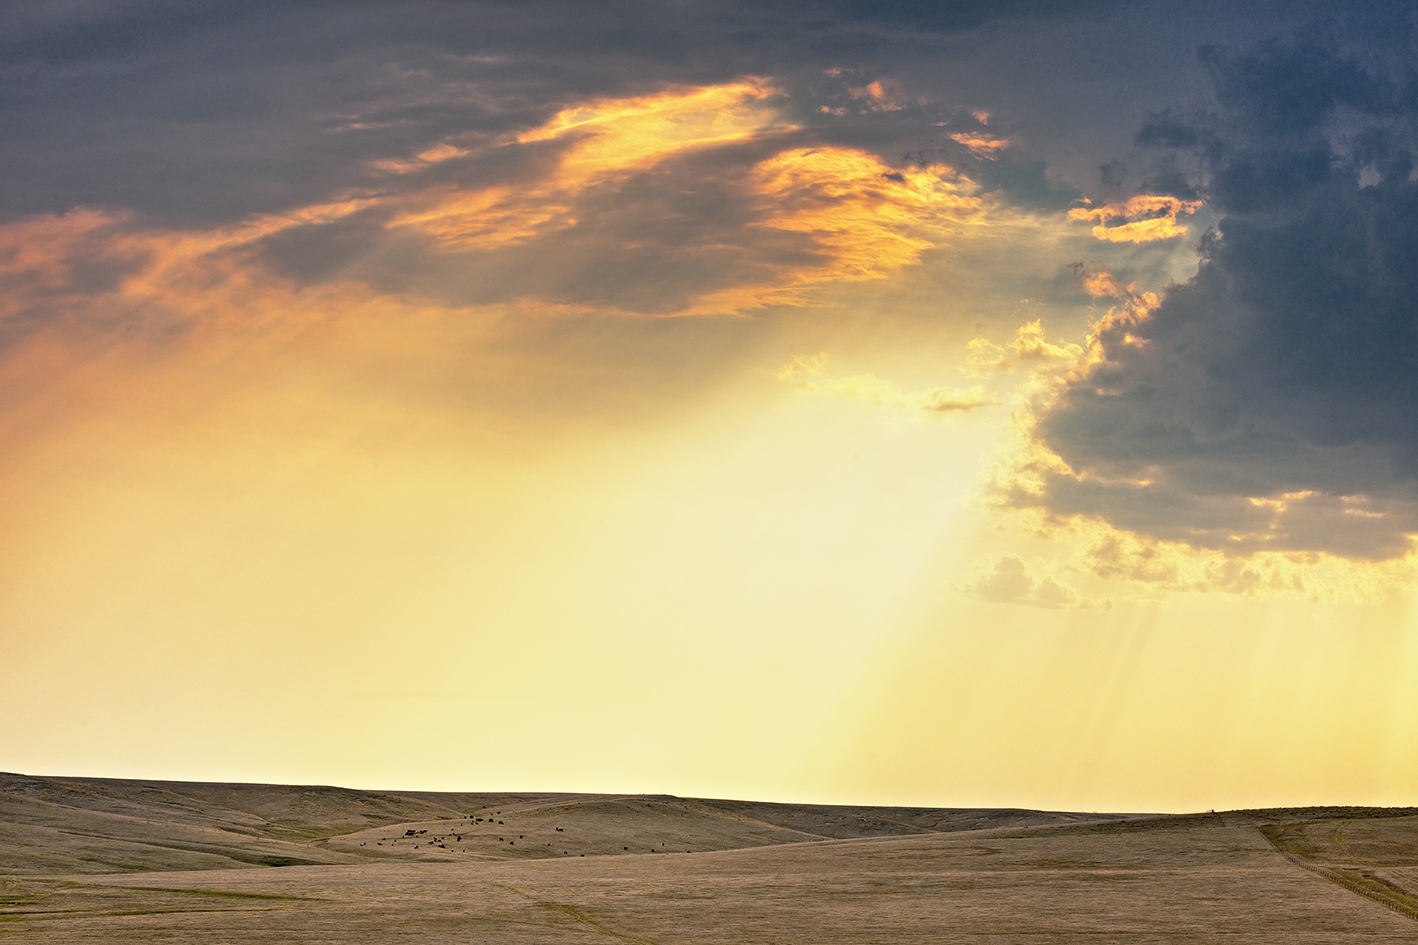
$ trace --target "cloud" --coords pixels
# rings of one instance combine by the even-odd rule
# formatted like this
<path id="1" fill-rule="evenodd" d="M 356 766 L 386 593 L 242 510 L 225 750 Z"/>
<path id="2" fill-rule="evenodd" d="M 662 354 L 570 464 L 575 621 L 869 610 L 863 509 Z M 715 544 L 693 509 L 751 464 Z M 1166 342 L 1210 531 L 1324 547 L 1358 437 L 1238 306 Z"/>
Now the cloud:
<path id="1" fill-rule="evenodd" d="M 1005 553 L 992 568 L 980 574 L 976 580 L 959 588 L 963 593 L 988 602 L 1026 605 L 1049 609 L 1058 609 L 1101 606 L 1108 607 L 1108 603 L 1100 604 L 1084 600 L 1077 592 L 1049 576 L 1038 578 L 1033 576 L 1025 562 L 1016 555 Z"/>
<path id="2" fill-rule="evenodd" d="M 813 287 L 829 283 L 878 280 L 919 261 L 922 253 L 950 239 L 965 238 L 996 211 L 997 201 L 977 193 L 974 184 L 944 165 L 893 169 L 864 151 L 837 147 L 797 147 L 801 130 L 785 123 L 771 89 L 752 82 L 732 86 L 675 90 L 643 99 L 594 102 L 500 147 L 517 150 L 556 146 L 542 158 L 543 170 L 514 184 L 481 187 L 475 176 L 454 186 L 437 186 L 388 201 L 391 215 L 379 244 L 340 275 L 390 290 L 433 294 L 460 305 L 514 302 L 555 310 L 667 316 L 740 314 L 773 305 L 800 305 Z"/>
<path id="3" fill-rule="evenodd" d="M 1186 234 L 1187 229 L 1177 223 L 1178 216 L 1190 216 L 1203 205 L 1201 200 L 1185 201 L 1172 196 L 1144 194 L 1134 196 L 1121 203 L 1096 207 L 1088 206 L 1071 209 L 1068 214 L 1071 219 L 1097 222 L 1092 229 L 1093 236 L 1100 241 L 1141 243 L 1178 237 Z"/>
<path id="4" fill-rule="evenodd" d="M 775 75 L 794 85 L 821 74 L 823 61 L 844 53 L 858 60 L 900 63 L 903 56 L 938 58 L 943 41 L 1001 17 L 1062 17 L 1079 12 L 1079 5 L 1029 2 L 954 4 L 943 14 L 912 4 L 673 3 L 662 0 L 625 0 L 612 13 L 566 0 L 521 4 L 424 0 L 412 8 L 365 0 L 329 5 L 214 2 L 184 4 L 161 0 L 52 3 L 14 0 L 0 26 L 0 76 L 6 84 L 6 134 L 0 142 L 0 211 L 9 217 L 68 212 L 76 207 L 133 212 L 139 219 L 177 226 L 210 226 L 337 199 L 355 189 L 399 189 L 403 175 L 436 173 L 451 155 L 535 127 L 577 102 L 630 98 L 659 87 L 724 85 L 743 75 Z M 853 83 L 875 107 L 906 105 L 889 75 L 871 75 Z M 900 118 L 902 111 L 881 112 L 876 119 Z M 899 155 L 894 139 L 883 153 Z"/>
<path id="5" fill-rule="evenodd" d="M 962 390 L 941 386 L 914 393 L 904 392 L 895 384 L 868 373 L 830 378 L 826 373 L 832 359 L 825 353 L 809 356 L 795 356 L 774 375 L 776 379 L 812 393 L 826 393 L 866 400 L 874 405 L 923 410 L 928 413 L 941 415 L 968 412 L 987 406 L 998 405 L 998 401 L 980 385 Z"/>
<path id="6" fill-rule="evenodd" d="M 1170 591 L 1231 593 L 1259 597 L 1294 597 L 1315 601 L 1355 601 L 1377 603 L 1409 590 L 1418 576 L 1418 564 L 1411 557 L 1379 563 L 1350 560 L 1326 554 L 1261 552 L 1243 556 L 1192 546 L 1184 542 L 1160 541 L 1095 524 L 1078 530 L 1079 551 L 1071 564 L 1080 570 L 1111 581 L 1123 580 Z"/>
<path id="7" fill-rule="evenodd" d="M 1074 364 L 1084 353 L 1080 346 L 1066 342 L 1057 344 L 1047 341 L 1041 319 L 1036 319 L 1019 327 L 1007 348 L 995 344 L 986 339 L 976 338 L 967 343 L 967 353 L 963 368 L 971 376 L 982 377 L 997 373 L 1011 373 L 1016 366 L 1026 366 L 1037 372 L 1049 373 Z"/>
<path id="8" fill-rule="evenodd" d="M 1362 61 L 1314 32 L 1241 50 L 1204 49 L 1200 57 L 1217 85 L 1218 111 L 1200 115 L 1160 114 L 1138 137 L 1142 144 L 1199 169 L 1195 187 L 1221 215 L 1217 232 L 1202 240 L 1203 259 L 1194 278 L 1153 298 L 1095 276 L 1093 294 L 1115 296 L 1123 303 L 1100 320 L 1068 370 L 1037 391 L 1032 406 L 1032 445 L 1002 487 L 1006 505 L 1043 510 L 1057 522 L 1081 516 L 1145 538 L 1236 555 L 1319 553 L 1357 561 L 1391 561 L 1411 555 L 1418 530 L 1418 277 L 1418 80 L 1377 56 Z"/>
<path id="9" fill-rule="evenodd" d="M 970 411 L 986 406 L 999 404 L 983 387 L 977 385 L 964 390 L 957 390 L 945 387 L 932 388 L 914 398 L 921 409 L 938 413 L 953 413 Z"/>
<path id="10" fill-rule="evenodd" d="M 848 87 L 848 93 L 849 97 L 862 103 L 865 109 L 871 111 L 900 111 L 904 106 L 895 94 L 887 89 L 882 80 L 875 80 L 860 87 Z"/>
<path id="11" fill-rule="evenodd" d="M 1086 292 L 1093 298 L 1110 297 L 1125 301 L 1133 299 L 1136 295 L 1133 284 L 1125 285 L 1112 274 L 1104 270 L 1080 265 L 1078 272 Z"/>
<path id="12" fill-rule="evenodd" d="M 66 321 L 136 330 L 162 324 L 164 332 L 241 301 L 254 312 L 291 308 L 269 300 L 325 286 L 339 294 L 414 299 L 452 306 L 516 305 L 530 313 L 629 316 L 737 315 L 774 305 L 801 305 L 818 285 L 879 280 L 918 262 L 923 252 L 980 234 L 987 219 L 1019 216 L 944 164 L 892 168 L 864 150 L 830 146 L 803 147 L 804 131 L 786 119 L 780 90 L 752 78 L 717 86 L 672 88 L 626 98 L 596 99 L 553 113 L 542 123 L 495 140 L 444 142 L 417 151 L 380 171 L 398 185 L 209 226 L 157 226 L 133 212 L 85 208 L 0 223 L 3 332 L 11 335 Z M 970 396 L 945 393 L 930 398 L 937 410 L 969 409 Z"/>
<path id="13" fill-rule="evenodd" d="M 988 376 L 993 373 L 1011 371 L 1013 366 L 1005 349 L 983 338 L 975 338 L 967 343 L 967 353 L 964 369 L 967 374 L 978 377 Z"/>
<path id="14" fill-rule="evenodd" d="M 32 334 L 68 335 L 81 346 L 105 334 L 119 342 L 140 338 L 160 341 L 201 331 L 248 333 L 276 330 L 289 335 L 338 313 L 367 312 L 380 295 L 331 284 L 313 292 L 292 286 L 290 277 L 251 263 L 250 257 L 269 240 L 323 231 L 342 222 L 360 220 L 371 201 L 355 200 L 307 207 L 288 213 L 257 217 L 237 224 L 196 231 L 179 231 L 135 226 L 131 215 L 81 209 L 62 215 L 42 215 L 0 226 L 0 308 L 0 352 Z M 304 261 L 317 268 L 337 266 L 344 249 L 337 238 Z M 405 307 L 405 303 L 385 297 L 386 306 Z"/>
<path id="15" fill-rule="evenodd" d="M 949 135 L 950 139 L 964 146 L 977 157 L 990 158 L 994 156 L 995 152 L 1005 149 L 1012 144 L 1009 140 L 1001 138 L 982 132 L 960 132 Z"/>
<path id="16" fill-rule="evenodd" d="M 1045 337 L 1041 319 L 1037 319 L 1018 328 L 1010 350 L 1019 362 L 1074 362 L 1082 353 L 1082 349 L 1072 344 L 1054 344 L 1047 341 Z"/>
<path id="17" fill-rule="evenodd" d="M 966 34 L 998 19 L 1076 18 L 1078 4 L 963 3 L 942 12 L 912 4 L 690 4 L 629 0 L 615 16 L 558 0 L 526 6 L 429 0 L 408 11 L 365 0 L 323 7 L 294 4 L 20 3 L 0 27 L 0 79 L 6 83 L 6 133 L 0 141 L 0 223 L 15 224 L 96 212 L 136 244 L 174 233 L 217 234 L 258 221 L 290 221 L 241 245 L 221 244 L 302 289 L 335 284 L 461 306 L 518 304 L 531 314 L 738 315 L 803 302 L 822 285 L 884 279 L 999 222 L 1075 196 L 1048 176 L 1039 154 L 1023 152 L 1008 110 L 997 110 L 986 135 L 984 103 L 929 69 Z M 307 209 L 338 206 L 349 212 L 298 223 Z M 865 111 L 838 119 L 817 111 L 844 103 Z M 975 156 L 949 135 L 974 135 Z M 115 271 L 107 258 L 89 270 L 94 277 Z"/>

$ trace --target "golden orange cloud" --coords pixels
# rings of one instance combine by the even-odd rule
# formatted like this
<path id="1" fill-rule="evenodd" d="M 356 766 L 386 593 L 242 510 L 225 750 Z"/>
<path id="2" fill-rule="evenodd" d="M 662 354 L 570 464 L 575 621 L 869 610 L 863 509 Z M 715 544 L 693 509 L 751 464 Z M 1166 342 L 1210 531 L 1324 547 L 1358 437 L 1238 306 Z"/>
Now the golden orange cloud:
<path id="1" fill-rule="evenodd" d="M 1080 273 L 1085 291 L 1094 298 L 1109 297 L 1121 299 L 1127 299 L 1133 295 L 1134 284 L 1125 285 L 1113 275 L 1107 271 L 1084 266 Z"/>
<path id="2" fill-rule="evenodd" d="M 993 157 L 995 153 L 1010 146 L 1011 142 L 1007 139 L 1000 138 L 983 132 L 962 132 L 949 135 L 951 139 L 964 146 L 976 156 L 986 158 Z"/>
<path id="3" fill-rule="evenodd" d="M 790 279 L 796 282 L 873 280 L 918 261 L 920 254 L 948 233 L 984 223 L 989 202 L 974 194 L 974 184 L 942 165 L 894 170 L 867 153 L 842 147 L 790 150 L 760 163 L 751 175 L 759 193 L 773 212 L 763 226 L 811 234 L 818 246 L 828 251 L 829 260 L 819 267 L 803 270 Z"/>
<path id="4" fill-rule="evenodd" d="M 416 201 L 420 205 L 397 216 L 391 226 L 413 228 L 431 235 L 447 248 L 479 250 L 494 244 L 522 243 L 550 230 L 570 228 L 578 221 L 572 210 L 576 195 L 584 190 L 648 168 L 687 151 L 717 147 L 747 141 L 770 131 L 791 129 L 769 101 L 778 91 L 760 81 L 752 79 L 721 86 L 673 89 L 647 96 L 598 100 L 561 111 L 545 124 L 516 136 L 504 145 L 570 141 L 553 175 L 532 185 L 496 187 L 473 191 L 451 188 L 431 191 Z"/>
<path id="5" fill-rule="evenodd" d="M 395 174 L 404 174 L 423 169 L 429 166 L 460 157 L 468 156 L 471 152 L 445 142 L 420 152 L 411 159 L 386 159 L 374 161 L 372 166 L 384 172 Z"/>
<path id="6" fill-rule="evenodd" d="M 1071 209 L 1068 216 L 1073 219 L 1098 223 L 1092 229 L 1093 236 L 1100 241 L 1141 243 L 1172 238 L 1186 234 L 1186 227 L 1177 224 L 1178 216 L 1190 216 L 1202 205 L 1202 201 L 1185 201 L 1175 197 L 1160 195 L 1138 195 L 1120 204 L 1111 204 L 1100 207 L 1085 206 Z"/>
<path id="7" fill-rule="evenodd" d="M 745 181 L 762 214 L 755 227 L 810 235 L 821 263 L 777 267 L 772 279 L 712 291 L 674 314 L 691 315 L 746 311 L 774 304 L 801 304 L 804 287 L 825 282 L 876 279 L 912 263 L 946 231 L 983 222 L 991 201 L 976 194 L 974 184 L 944 165 L 895 170 L 868 153 L 847 147 L 793 148 L 748 167 Z M 471 192 L 447 191 L 425 195 L 426 207 L 397 216 L 392 225 L 424 231 L 450 249 L 476 250 L 499 244 L 527 242 L 544 233 L 576 226 L 575 198 L 588 189 L 647 170 L 690 150 L 721 147 L 791 130 L 774 102 L 778 90 L 754 80 L 724 86 L 673 90 L 641 98 L 604 100 L 563 111 L 542 127 L 519 135 L 517 142 L 573 141 L 554 172 L 536 185 Z M 543 299 L 532 304 L 543 310 L 585 310 Z"/>

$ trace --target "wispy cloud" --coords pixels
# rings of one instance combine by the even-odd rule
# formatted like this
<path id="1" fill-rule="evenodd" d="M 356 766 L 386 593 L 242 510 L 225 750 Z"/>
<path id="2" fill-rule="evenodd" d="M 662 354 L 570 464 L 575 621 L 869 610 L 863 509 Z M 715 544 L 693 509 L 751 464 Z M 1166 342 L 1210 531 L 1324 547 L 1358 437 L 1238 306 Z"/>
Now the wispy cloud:
<path id="1" fill-rule="evenodd" d="M 964 146 L 975 156 L 983 158 L 991 158 L 998 152 L 1010 146 L 1011 142 L 1007 139 L 997 137 L 985 132 L 974 131 L 954 133 L 949 136 L 954 141 Z"/>
<path id="2" fill-rule="evenodd" d="M 865 400 L 877 406 L 917 409 L 936 414 L 964 413 L 1000 403 L 980 385 L 961 390 L 942 386 L 911 393 L 903 391 L 895 384 L 870 373 L 833 377 L 826 375 L 831 359 L 826 353 L 809 356 L 796 356 L 774 375 L 777 379 L 809 392 L 831 394 Z"/>

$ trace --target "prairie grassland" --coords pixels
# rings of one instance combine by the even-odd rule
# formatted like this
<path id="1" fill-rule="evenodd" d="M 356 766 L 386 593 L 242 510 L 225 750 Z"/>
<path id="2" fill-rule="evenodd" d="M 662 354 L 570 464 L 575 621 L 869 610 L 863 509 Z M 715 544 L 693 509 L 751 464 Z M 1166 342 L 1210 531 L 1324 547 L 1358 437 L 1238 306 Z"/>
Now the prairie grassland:
<path id="1" fill-rule="evenodd" d="M 482 942 L 795 943 L 1036 942 L 1040 943 L 1411 942 L 1418 923 L 1399 909 L 1418 872 L 1418 818 L 1394 811 L 1279 811 L 1136 818 L 1020 811 L 972 811 L 773 805 L 636 796 L 366 794 L 327 788 L 169 785 L 16 778 L 0 783 L 0 937 L 33 942 Z M 1384 904 L 1338 880 L 1359 875 L 1398 899 Z M 287 854 L 301 862 L 277 869 L 262 863 Z M 35 851 L 28 843 L 43 837 L 64 849 Z M 145 868 L 138 853 L 146 845 L 155 862 Z M 162 863 L 204 857 L 204 865 Z M 52 871 L 46 857 L 70 864 Z"/>

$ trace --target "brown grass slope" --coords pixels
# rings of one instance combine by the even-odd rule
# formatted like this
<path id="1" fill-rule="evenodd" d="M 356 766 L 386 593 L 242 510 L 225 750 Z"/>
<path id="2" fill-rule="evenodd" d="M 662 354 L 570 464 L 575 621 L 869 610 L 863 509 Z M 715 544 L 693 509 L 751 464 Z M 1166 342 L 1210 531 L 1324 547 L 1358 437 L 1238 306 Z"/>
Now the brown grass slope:
<path id="1" fill-rule="evenodd" d="M 1418 922 L 1418 810 L 1341 807 L 1143 815 L 784 804 L 642 795 L 380 792 L 317 786 L 188 783 L 0 775 L 0 938 L 33 942 L 332 942 L 443 941 L 703 943 L 1035 942 L 1039 943 L 1412 942 Z"/>
<path id="2" fill-rule="evenodd" d="M 372 825 L 459 817 L 473 795 L 410 794 L 356 791 L 336 787 L 51 778 L 0 773 L 0 873 L 83 873 L 351 863 L 366 859 L 360 853 L 331 850 L 320 841 Z M 557 795 L 478 795 L 487 802 L 520 801 Z"/>
<path id="3" fill-rule="evenodd" d="M 363 792 L 339 787 L 56 778 L 0 773 L 0 873 L 88 873 L 356 863 L 374 859 L 438 861 L 462 859 L 525 859 L 658 852 L 699 852 L 812 841 L 1116 819 L 1120 815 L 1072 814 L 1010 810 L 970 810 L 800 805 L 642 795 L 585 795 L 546 793 Z"/>
<path id="4" fill-rule="evenodd" d="M 0 938 L 29 943 L 279 943 L 496 942 L 500 945 L 618 941 L 654 945 L 762 945 L 803 942 L 818 945 L 936 945 L 1027 942 L 1048 945 L 1152 945 L 1284 942 L 1288 945 L 1380 945 L 1413 941 L 1418 924 L 1287 861 L 1250 825 L 1226 825 L 1210 824 L 1105 833 L 1048 827 L 949 832 L 782 844 L 700 853 L 427 862 L 371 861 L 348 865 L 63 877 L 0 876 Z"/>

